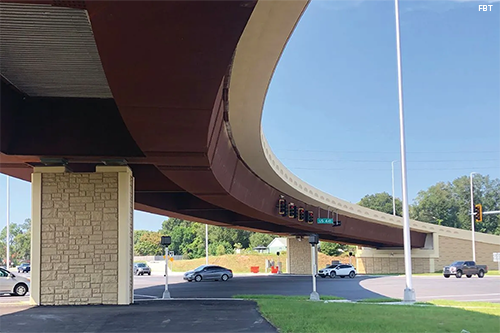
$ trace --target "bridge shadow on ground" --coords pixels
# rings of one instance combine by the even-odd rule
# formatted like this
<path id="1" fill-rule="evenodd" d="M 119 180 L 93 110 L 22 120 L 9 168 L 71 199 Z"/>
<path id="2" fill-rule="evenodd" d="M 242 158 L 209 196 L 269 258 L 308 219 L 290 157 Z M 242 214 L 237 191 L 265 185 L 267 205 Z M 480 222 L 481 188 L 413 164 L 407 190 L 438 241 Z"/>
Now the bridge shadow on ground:
<path id="1" fill-rule="evenodd" d="M 203 301 L 188 300 L 186 301 L 151 301 L 141 302 L 128 306 L 105 305 L 83 306 L 43 306 L 27 308 L 8 309 L 2 313 L 11 312 L 1 316 L 1 331 L 5 333 L 18 332 L 177 332 L 256 332 L 277 333 L 276 329 L 263 318 L 257 310 L 257 304 L 253 301 L 228 300 L 224 301 L 208 300 Z"/>
<path id="2" fill-rule="evenodd" d="M 283 295 L 294 296 L 309 296 L 312 291 L 312 277 L 308 276 L 276 275 L 268 276 L 237 276 L 225 282 L 218 281 L 184 282 L 169 284 L 169 290 L 172 298 L 229 298 L 236 295 L 247 294 Z M 322 296 L 335 296 L 344 298 L 350 300 L 357 300 L 369 298 L 389 298 L 381 294 L 373 292 L 360 285 L 363 280 L 380 278 L 373 276 L 357 276 L 353 279 L 347 278 L 317 278 L 317 292 Z M 164 285 L 150 286 L 152 287 L 139 288 L 134 290 L 136 300 L 155 298 L 161 298 L 164 290 Z"/>

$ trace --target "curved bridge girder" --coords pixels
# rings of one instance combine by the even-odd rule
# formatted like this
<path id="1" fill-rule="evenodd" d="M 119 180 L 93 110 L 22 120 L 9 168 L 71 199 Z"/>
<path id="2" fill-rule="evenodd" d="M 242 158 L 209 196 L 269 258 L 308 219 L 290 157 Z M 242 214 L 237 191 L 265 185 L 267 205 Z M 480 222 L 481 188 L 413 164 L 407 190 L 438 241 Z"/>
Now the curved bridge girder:
<path id="1" fill-rule="evenodd" d="M 88 15 L 104 72 L 114 99 L 102 100 L 66 98 L 33 98 L 9 88 L 10 99 L 2 99 L 2 126 L 7 123 L 22 130 L 2 132 L 2 171 L 26 179 L 26 167 L 21 169 L 22 162 L 38 166 L 40 156 L 59 156 L 67 158 L 73 170 L 87 170 L 107 158 L 123 158 L 127 160 L 136 178 L 136 207 L 156 213 L 195 218 L 201 222 L 283 234 L 319 233 L 321 239 L 373 246 L 403 246 L 401 229 L 341 214 L 342 227 L 335 227 L 305 223 L 279 216 L 276 207 L 277 198 L 282 194 L 298 205 L 326 216 L 326 210 L 289 196 L 263 180 L 251 170 L 236 150 L 228 116 L 228 89 L 231 85 L 231 66 L 237 46 L 254 10 L 255 1 L 161 1 L 142 2 L 88 1 L 83 3 Z M 412 231 L 412 247 L 423 247 L 426 233 Z M 66 130 L 57 131 L 60 126 Z"/>

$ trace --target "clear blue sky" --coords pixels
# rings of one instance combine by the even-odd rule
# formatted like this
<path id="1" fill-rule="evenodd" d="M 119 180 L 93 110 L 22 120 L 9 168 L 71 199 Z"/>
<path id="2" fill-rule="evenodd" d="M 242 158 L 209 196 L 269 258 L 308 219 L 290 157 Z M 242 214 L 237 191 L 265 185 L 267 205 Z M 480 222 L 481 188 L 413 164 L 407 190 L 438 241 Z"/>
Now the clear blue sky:
<path id="1" fill-rule="evenodd" d="M 262 120 L 264 131 L 273 150 L 286 166 L 298 176 L 321 190 L 353 203 L 358 202 L 364 195 L 391 191 L 391 161 L 400 159 L 394 12 L 394 1 L 324 1 L 312 0 L 290 41 L 277 68 L 267 96 Z M 500 179 L 500 2 L 476 1 L 401 1 L 400 5 L 409 198 L 411 203 L 420 190 L 425 190 L 439 181 L 449 181 L 474 171 Z M 11 221 L 18 223 L 30 216 L 30 184 L 11 178 Z M 136 211 L 134 228 L 158 230 L 165 217 Z M 0 228 L 6 224 L 6 176 L 0 176 Z M 395 163 L 396 196 L 401 198 L 400 164 Z M 478 12 L 478 4 L 493 4 L 492 12 Z"/>

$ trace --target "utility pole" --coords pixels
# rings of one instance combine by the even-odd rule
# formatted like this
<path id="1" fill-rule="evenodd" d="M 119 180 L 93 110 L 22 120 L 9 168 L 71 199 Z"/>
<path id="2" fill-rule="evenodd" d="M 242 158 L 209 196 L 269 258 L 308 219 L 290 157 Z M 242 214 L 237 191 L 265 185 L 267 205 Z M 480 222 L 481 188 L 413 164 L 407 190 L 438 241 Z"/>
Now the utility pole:
<path id="1" fill-rule="evenodd" d="M 396 215 L 395 212 L 396 208 L 395 207 L 395 191 L 394 186 L 395 188 L 394 175 L 394 162 L 396 162 L 397 161 L 393 161 L 391 162 L 392 176 L 392 193 L 393 209 L 393 213 L 394 217 Z"/>
<path id="2" fill-rule="evenodd" d="M 205 231 L 205 239 L 206 237 L 205 241 L 206 257 L 206 265 L 210 264 L 209 263 L 209 259 L 208 244 L 208 224 L 204 225 L 206 226 Z"/>
<path id="3" fill-rule="evenodd" d="M 10 268 L 10 178 L 7 174 L 7 181 L 6 185 L 7 195 L 7 208 L 6 206 L 7 220 L 6 225 L 7 229 L 6 250 L 6 269 L 9 270 Z"/>
<path id="4" fill-rule="evenodd" d="M 473 175 L 477 173 L 478 172 L 471 172 L 470 175 L 470 194 L 471 200 L 470 198 L 471 214 L 471 220 L 472 240 L 472 247 L 473 261 L 477 260 L 476 259 L 475 252 L 475 220 L 474 207 L 473 186 Z"/>

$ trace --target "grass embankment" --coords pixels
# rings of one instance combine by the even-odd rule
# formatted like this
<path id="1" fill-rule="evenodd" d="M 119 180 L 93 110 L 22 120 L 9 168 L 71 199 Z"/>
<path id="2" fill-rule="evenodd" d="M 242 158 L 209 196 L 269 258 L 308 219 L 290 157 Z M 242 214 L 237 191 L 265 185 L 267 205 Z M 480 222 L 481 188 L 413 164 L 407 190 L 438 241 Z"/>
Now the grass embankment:
<path id="1" fill-rule="evenodd" d="M 250 266 L 259 266 L 259 272 L 265 272 L 265 259 L 274 260 L 276 266 L 278 261 L 281 261 L 282 265 L 282 271 L 286 273 L 286 255 L 282 255 L 278 256 L 273 254 L 230 254 L 232 255 L 213 256 L 209 256 L 209 264 L 218 265 L 231 269 L 236 273 L 250 273 Z M 176 272 L 184 272 L 195 268 L 206 263 L 206 258 L 197 258 L 199 259 L 173 261 L 172 270 Z M 324 267 L 331 263 L 332 260 L 339 260 L 348 263 L 350 258 L 346 257 L 337 257 L 329 256 L 319 253 L 318 258 L 318 263 L 319 267 Z"/>
<path id="2" fill-rule="evenodd" d="M 440 306 L 430 305 L 396 305 L 365 303 L 336 303 L 314 302 L 308 301 L 306 297 L 292 297 L 267 295 L 242 295 L 234 297 L 241 298 L 253 299 L 258 303 L 261 314 L 282 332 L 308 332 L 312 333 L 349 332 L 371 332 L 375 333 L 406 332 L 460 332 L 464 330 L 471 332 L 500 332 L 500 304 L 486 303 L 437 301 L 432 303 Z"/>

